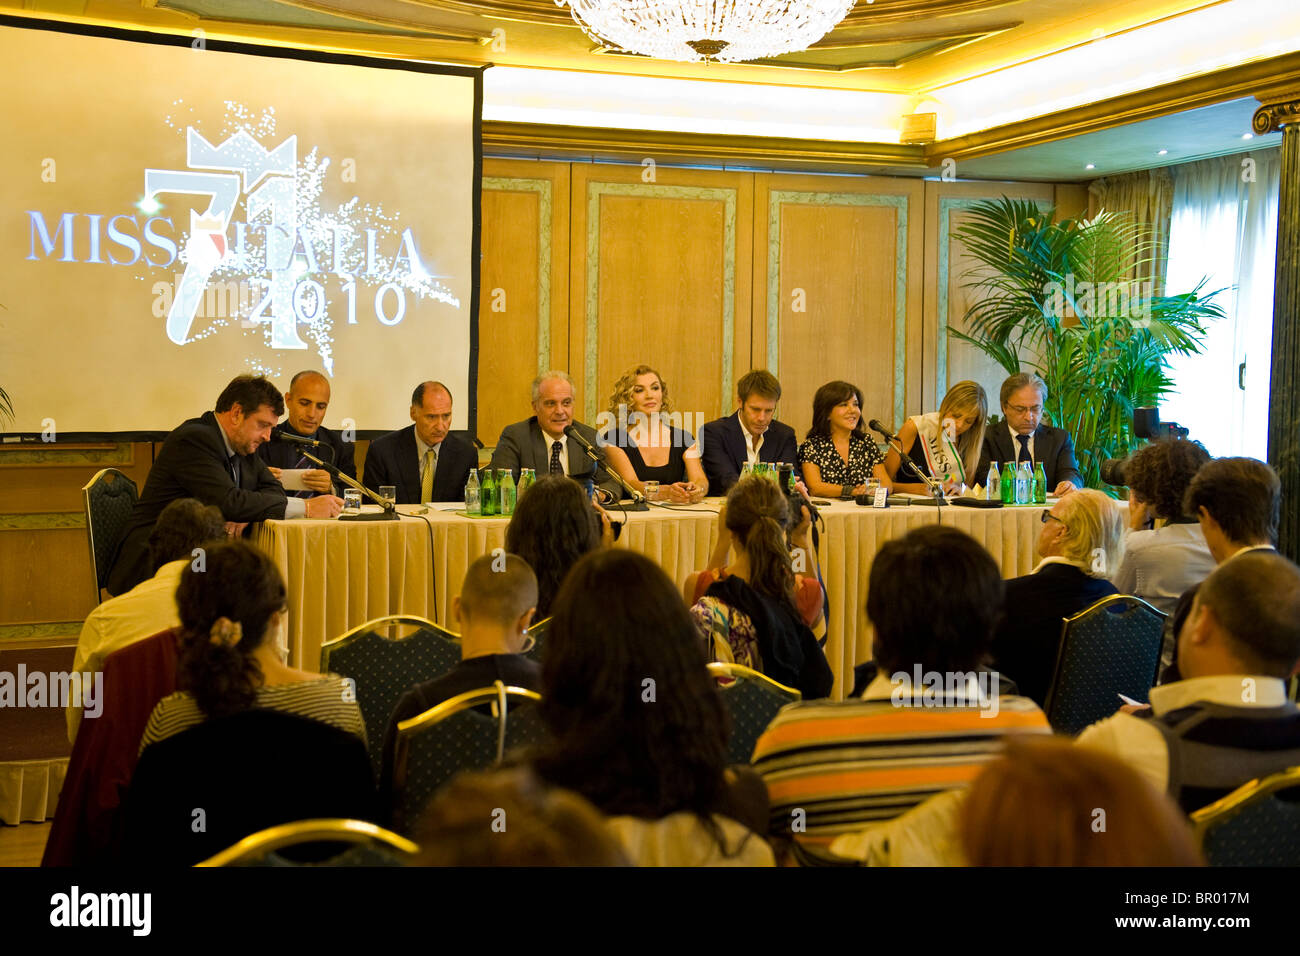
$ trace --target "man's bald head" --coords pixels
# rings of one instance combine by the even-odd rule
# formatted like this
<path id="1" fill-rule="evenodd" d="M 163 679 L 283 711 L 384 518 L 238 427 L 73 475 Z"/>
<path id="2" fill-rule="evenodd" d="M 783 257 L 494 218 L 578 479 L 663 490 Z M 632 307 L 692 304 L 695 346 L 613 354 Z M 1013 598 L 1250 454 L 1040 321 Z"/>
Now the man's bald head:
<path id="1" fill-rule="evenodd" d="M 530 566 L 519 556 L 498 552 L 478 558 L 467 571 L 460 594 L 460 608 L 468 621 L 504 626 L 511 625 L 538 602 L 538 586 L 536 577 Z"/>
<path id="2" fill-rule="evenodd" d="M 314 370 L 305 370 L 293 375 L 289 390 L 285 396 L 289 426 L 299 433 L 308 436 L 313 435 L 323 422 L 330 399 L 330 387 L 327 377 Z"/>
<path id="3" fill-rule="evenodd" d="M 435 381 L 427 381 L 417 386 L 413 393 L 410 414 L 418 436 L 425 445 L 434 446 L 439 445 L 446 437 L 451 427 L 452 411 L 452 398 L 449 389 L 442 383 Z"/>

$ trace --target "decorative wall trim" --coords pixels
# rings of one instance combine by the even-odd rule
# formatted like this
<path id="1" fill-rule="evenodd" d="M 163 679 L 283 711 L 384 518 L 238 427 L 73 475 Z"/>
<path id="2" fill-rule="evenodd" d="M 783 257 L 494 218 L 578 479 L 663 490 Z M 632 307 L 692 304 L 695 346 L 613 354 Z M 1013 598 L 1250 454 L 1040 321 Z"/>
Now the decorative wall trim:
<path id="1" fill-rule="evenodd" d="M 25 624 L 0 624 L 0 650 L 6 643 L 12 643 L 67 638 L 74 641 L 79 637 L 84 621 L 65 621 L 63 622 L 48 622 Z"/>
<path id="2" fill-rule="evenodd" d="M 885 206 L 894 208 L 896 212 L 894 350 L 894 421 L 902 421 L 905 404 L 906 349 L 907 339 L 907 253 L 909 196 L 903 195 L 773 190 L 769 194 L 768 252 L 767 277 L 768 282 L 766 367 L 778 376 L 779 342 L 779 319 L 782 304 L 780 285 L 780 208 L 785 204 L 858 206 Z"/>
<path id="3" fill-rule="evenodd" d="M 57 443 L 46 445 L 25 444 L 21 445 L 0 446 L 0 466 L 87 466 L 106 467 L 120 465 L 129 465 L 133 463 L 133 451 L 130 443 L 120 442 L 110 446 L 88 447 L 59 447 Z"/>
<path id="4" fill-rule="evenodd" d="M 634 183 L 588 182 L 587 245 L 585 294 L 584 411 L 587 422 L 594 423 L 598 413 L 599 248 L 600 232 L 600 199 L 606 195 L 720 201 L 724 206 L 722 323 L 723 327 L 721 365 L 722 401 L 725 405 L 732 389 L 735 313 L 736 206 L 737 190 L 733 188 L 654 185 Z"/>
<path id="5" fill-rule="evenodd" d="M 12 514 L 0 514 L 0 531 L 35 531 L 81 529 L 85 528 L 85 514 L 81 511 L 69 512 L 39 512 Z"/>
<path id="6" fill-rule="evenodd" d="M 484 177 L 482 181 L 482 189 L 509 192 L 532 192 L 537 194 L 539 204 L 538 273 L 537 362 L 539 376 L 552 368 L 550 333 L 551 311 L 551 246 L 553 235 L 552 181 L 546 178 Z"/>

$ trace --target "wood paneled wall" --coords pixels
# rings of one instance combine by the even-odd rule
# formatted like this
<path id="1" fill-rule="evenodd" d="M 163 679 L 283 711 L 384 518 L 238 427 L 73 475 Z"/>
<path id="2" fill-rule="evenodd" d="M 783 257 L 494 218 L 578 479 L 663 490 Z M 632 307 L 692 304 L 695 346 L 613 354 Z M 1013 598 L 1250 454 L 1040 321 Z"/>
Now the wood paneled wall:
<path id="1" fill-rule="evenodd" d="M 897 425 L 904 416 L 935 408 L 950 382 L 972 377 L 984 384 L 995 408 L 1002 372 L 966 346 L 948 341 L 947 326 L 959 324 L 966 305 L 961 276 L 968 264 L 952 232 L 972 200 L 1011 195 L 1057 204 L 1063 216 L 1086 211 L 1086 189 L 1052 184 L 942 182 L 874 176 L 798 175 L 487 158 L 484 162 L 477 437 L 491 447 L 505 425 L 529 416 L 529 383 L 540 370 L 564 368 L 576 379 L 579 415 L 592 423 L 606 407 L 615 379 L 630 366 L 644 362 L 659 369 L 689 427 L 733 409 L 734 381 L 751 368 L 773 368 L 785 391 L 778 415 L 802 434 L 810 424 L 812 393 L 826 380 L 845 378 L 863 389 L 866 415 Z M 142 486 L 153 454 L 149 445 L 57 446 L 0 448 L 0 486 L 6 491 L 0 522 L 0 642 L 74 635 L 94 600 L 79 489 L 102 466 L 120 467 Z"/>

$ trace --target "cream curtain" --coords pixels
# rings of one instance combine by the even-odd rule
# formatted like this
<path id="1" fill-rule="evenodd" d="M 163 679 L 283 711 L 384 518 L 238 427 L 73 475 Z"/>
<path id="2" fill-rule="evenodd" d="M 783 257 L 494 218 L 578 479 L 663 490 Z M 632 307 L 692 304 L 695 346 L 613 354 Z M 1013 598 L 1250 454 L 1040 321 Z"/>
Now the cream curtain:
<path id="1" fill-rule="evenodd" d="M 1089 187 L 1089 216 L 1094 217 L 1101 211 L 1124 214 L 1139 229 L 1144 245 L 1149 246 L 1149 258 L 1137 264 L 1126 278 L 1130 281 L 1150 282 L 1154 295 L 1163 295 L 1174 191 L 1173 177 L 1169 168 L 1159 168 L 1097 179 Z"/>

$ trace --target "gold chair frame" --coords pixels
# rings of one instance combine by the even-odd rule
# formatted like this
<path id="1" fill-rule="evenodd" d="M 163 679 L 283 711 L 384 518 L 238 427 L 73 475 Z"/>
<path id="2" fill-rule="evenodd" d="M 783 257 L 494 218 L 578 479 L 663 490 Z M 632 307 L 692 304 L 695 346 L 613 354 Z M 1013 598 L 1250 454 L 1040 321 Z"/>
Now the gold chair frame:
<path id="1" fill-rule="evenodd" d="M 802 693 L 797 689 L 783 684 L 756 670 L 740 664 L 719 662 L 711 662 L 706 665 L 710 675 L 716 678 L 730 678 L 734 680 L 741 678 L 754 681 L 793 696 L 797 700 L 802 700 Z M 720 684 L 722 691 L 730 690 L 735 684 Z"/>
<path id="2" fill-rule="evenodd" d="M 1250 781 L 1218 800 L 1190 814 L 1190 818 L 1198 847 L 1203 848 L 1204 841 L 1209 831 L 1232 818 L 1252 804 L 1278 791 L 1300 786 L 1300 765 L 1267 776 Z"/>
<path id="3" fill-rule="evenodd" d="M 422 617 L 410 615 L 388 615 L 371 620 L 351 629 L 339 637 L 322 644 L 320 654 L 320 673 L 328 673 L 328 657 L 335 651 L 350 645 L 366 633 L 387 627 L 404 626 L 419 628 L 428 628 L 447 635 L 457 643 L 461 642 L 459 634 L 432 621 Z M 397 643 L 410 637 L 389 637 L 380 633 L 381 639 Z"/>
<path id="4" fill-rule="evenodd" d="M 198 867 L 221 867 L 233 865 L 249 858 L 303 842 L 328 841 L 357 844 L 376 843 L 407 857 L 413 857 L 420 851 L 418 845 L 404 837 L 368 822 L 352 819 L 320 818 L 279 825 L 265 829 L 246 837 L 230 847 L 194 865 Z"/>
<path id="5" fill-rule="evenodd" d="M 508 718 L 506 714 L 508 698 L 512 696 L 534 701 L 541 701 L 541 695 L 535 691 L 512 685 L 508 686 L 498 679 L 491 686 L 465 692 L 449 699 L 418 715 L 398 723 L 393 766 L 393 787 L 398 790 L 405 784 L 411 737 L 418 731 L 447 719 L 457 713 L 487 703 L 493 704 L 493 717 L 498 719 L 497 763 L 503 758 Z"/>
<path id="6" fill-rule="evenodd" d="M 1066 639 L 1072 624 L 1100 609 L 1121 602 L 1132 602 L 1154 613 L 1161 621 L 1169 616 L 1139 596 L 1123 594 L 1113 594 L 1100 599 L 1084 609 L 1071 616 L 1062 619 L 1062 626 L 1059 638 L 1058 648 L 1051 679 L 1042 709 L 1044 713 L 1049 712 L 1056 690 L 1056 686 L 1066 645 Z M 1158 647 L 1155 667 L 1149 683 L 1154 687 L 1159 675 L 1160 665 L 1160 650 Z"/>

